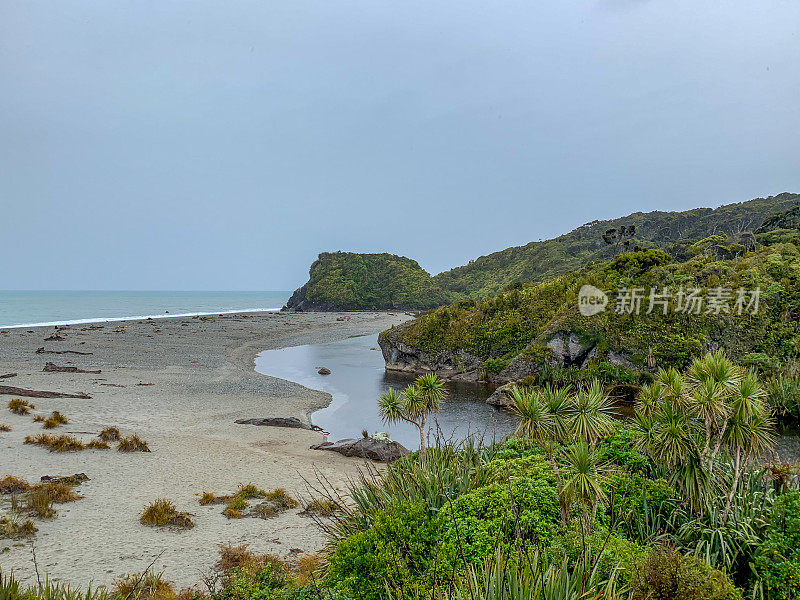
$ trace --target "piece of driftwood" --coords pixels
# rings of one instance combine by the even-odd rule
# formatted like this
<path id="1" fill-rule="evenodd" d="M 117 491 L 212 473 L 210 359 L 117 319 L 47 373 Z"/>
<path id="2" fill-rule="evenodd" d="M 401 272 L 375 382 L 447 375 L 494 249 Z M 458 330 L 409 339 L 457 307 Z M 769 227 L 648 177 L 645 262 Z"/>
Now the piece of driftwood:
<path id="1" fill-rule="evenodd" d="M 15 377 L 17 376 L 17 373 L 6 373 L 8 374 L 4 374 L 0 375 L 0 379 L 5 379 Z"/>
<path id="2" fill-rule="evenodd" d="M 79 373 L 99 374 L 101 371 L 100 369 L 94 370 L 87 370 L 72 366 L 62 366 L 56 365 L 51 362 L 47 362 L 43 368 L 43 372 L 56 372 Z"/>
<path id="3" fill-rule="evenodd" d="M 84 352 L 69 350 L 58 351 L 50 350 L 46 350 L 43 346 L 34 351 L 38 354 L 65 354 L 88 355 L 92 355 L 92 352 Z"/>
<path id="4" fill-rule="evenodd" d="M 0 385 L 0 395 L 12 395 L 25 397 L 42 398 L 65 398 L 92 399 L 88 394 L 82 393 L 73 394 L 48 391 L 33 390 L 10 386 Z"/>

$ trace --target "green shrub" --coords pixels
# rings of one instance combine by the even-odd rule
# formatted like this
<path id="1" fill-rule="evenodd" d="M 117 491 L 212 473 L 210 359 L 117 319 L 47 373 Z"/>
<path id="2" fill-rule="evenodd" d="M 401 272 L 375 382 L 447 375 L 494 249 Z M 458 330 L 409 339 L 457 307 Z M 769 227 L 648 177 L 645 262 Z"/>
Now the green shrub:
<path id="1" fill-rule="evenodd" d="M 792 491 L 781 496 L 775 501 L 766 540 L 759 549 L 759 553 L 755 560 L 758 581 L 760 580 L 766 600 L 787 600 L 800 598 L 800 492 Z"/>
<path id="2" fill-rule="evenodd" d="M 346 593 L 361 600 L 376 600 L 383 597 L 387 586 L 391 589 L 400 590 L 412 597 L 414 591 L 427 589 L 433 576 L 434 565 L 439 548 L 437 542 L 438 527 L 423 503 L 400 502 L 377 512 L 369 528 L 339 541 L 329 559 L 328 581 Z"/>
<path id="3" fill-rule="evenodd" d="M 710 566 L 701 559 L 695 556 L 685 557 L 674 549 L 663 547 L 653 550 L 638 566 L 637 573 L 631 584 L 634 600 L 741 600 L 742 596 L 741 590 L 737 589 L 726 574 Z"/>

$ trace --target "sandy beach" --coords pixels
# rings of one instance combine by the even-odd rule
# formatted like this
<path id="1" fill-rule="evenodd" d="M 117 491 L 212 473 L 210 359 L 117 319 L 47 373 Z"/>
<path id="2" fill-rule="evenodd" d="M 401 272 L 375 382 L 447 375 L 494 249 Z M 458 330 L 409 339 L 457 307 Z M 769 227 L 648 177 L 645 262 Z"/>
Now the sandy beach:
<path id="1" fill-rule="evenodd" d="M 107 584 L 121 574 L 142 571 L 161 553 L 153 568 L 181 587 L 197 583 L 203 570 L 216 561 L 218 545 L 249 543 L 251 549 L 288 558 L 320 549 L 325 540 L 310 518 L 300 515 L 301 506 L 270 519 L 226 519 L 219 505 L 199 506 L 199 492 L 232 493 L 240 483 L 253 483 L 267 490 L 282 486 L 299 500 L 311 498 L 304 479 L 314 480 L 318 471 L 340 488 L 362 463 L 333 453 L 310 450 L 309 446 L 322 440 L 322 434 L 306 430 L 236 425 L 234 419 L 290 415 L 307 421 L 311 412 L 327 405 L 330 395 L 254 372 L 254 356 L 262 350 L 331 341 L 378 332 L 410 318 L 402 313 L 254 313 L 195 318 L 174 318 L 68 326 L 57 330 L 63 341 L 45 341 L 56 328 L 8 329 L 0 332 L 0 374 L 18 373 L 0 384 L 38 390 L 89 394 L 92 399 L 30 399 L 37 407 L 30 416 L 13 415 L 5 406 L 14 395 L 0 395 L 0 423 L 12 425 L 13 431 L 0 433 L 0 476 L 9 473 L 38 483 L 40 476 L 86 473 L 90 479 L 75 490 L 85 498 L 74 503 L 57 505 L 58 517 L 36 522 L 39 531 L 33 539 L 40 573 L 79 586 Z M 106 426 L 118 426 L 123 434 L 137 433 L 150 444 L 151 453 L 120 453 L 113 449 L 57 453 L 23 443 L 24 436 L 43 432 L 32 416 L 48 414 L 57 409 L 72 421 L 52 433 L 72 433 L 87 442 Z M 180 532 L 142 526 L 138 519 L 146 503 L 165 496 L 194 517 L 195 528 Z M 23 581 L 36 581 L 30 541 L 0 540 L 0 568 Z M 101 369 L 101 374 L 42 372 L 46 362 L 89 370 Z M 80 351 L 90 355 L 35 353 L 42 346 L 48 351 Z"/>

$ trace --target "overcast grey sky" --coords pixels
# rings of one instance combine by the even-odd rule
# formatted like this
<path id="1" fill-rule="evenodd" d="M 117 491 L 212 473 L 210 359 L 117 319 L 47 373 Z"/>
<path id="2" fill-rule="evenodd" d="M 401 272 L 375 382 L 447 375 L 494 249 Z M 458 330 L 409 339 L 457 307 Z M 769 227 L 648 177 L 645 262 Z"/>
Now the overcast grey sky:
<path id="1" fill-rule="evenodd" d="M 712 206 L 800 189 L 800 3 L 795 0 L 535 0 L 517 1 L 305 0 L 79 1 L 0 0 L 0 191 L 3 253 L 0 286 L 7 289 L 291 289 L 303 283 L 316 253 L 327 250 L 386 251 L 411 256 L 433 274 L 495 250 L 561 234 L 586 221 L 645 210 Z"/>

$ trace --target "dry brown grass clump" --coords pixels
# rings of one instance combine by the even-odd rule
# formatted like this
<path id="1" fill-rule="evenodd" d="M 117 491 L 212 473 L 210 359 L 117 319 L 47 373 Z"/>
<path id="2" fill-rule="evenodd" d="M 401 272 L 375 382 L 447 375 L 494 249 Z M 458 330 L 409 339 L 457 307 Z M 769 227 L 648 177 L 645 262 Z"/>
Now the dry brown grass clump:
<path id="1" fill-rule="evenodd" d="M 21 399 L 13 399 L 9 401 L 7 406 L 12 413 L 20 415 L 28 415 L 32 409 L 35 409 L 35 406 L 31 403 L 28 402 Z"/>
<path id="2" fill-rule="evenodd" d="M 0 424 L 0 432 L 8 432 L 12 431 L 12 427 L 10 425 L 4 424 Z"/>
<path id="3" fill-rule="evenodd" d="M 121 439 L 120 430 L 116 427 L 106 427 L 101 431 L 97 437 L 101 440 L 108 442 L 117 441 Z"/>
<path id="4" fill-rule="evenodd" d="M 163 578 L 163 573 L 153 573 L 149 571 L 143 574 L 128 574 L 116 580 L 113 584 L 112 592 L 113 597 L 130 600 L 175 600 L 177 596 L 173 587 L 172 583 Z"/>
<path id="5" fill-rule="evenodd" d="M 42 415 L 37 415 L 32 418 L 34 423 L 43 422 L 44 422 L 46 417 L 45 417 Z"/>
<path id="6" fill-rule="evenodd" d="M 23 443 L 42 446 L 47 448 L 52 452 L 67 452 L 84 450 L 87 447 L 80 441 L 72 435 L 61 435 L 57 436 L 49 434 L 38 434 L 34 436 L 27 435 Z"/>
<path id="7" fill-rule="evenodd" d="M 69 419 L 62 414 L 58 411 L 53 411 L 50 416 L 45 419 L 43 423 L 43 429 L 53 429 L 65 424 L 69 424 Z"/>
<path id="8" fill-rule="evenodd" d="M 245 569 L 251 572 L 257 572 L 262 570 L 268 566 L 271 566 L 278 570 L 286 571 L 286 564 L 276 556 L 267 554 L 260 555 L 253 553 L 248 550 L 248 544 L 236 546 L 228 544 L 220 546 L 219 550 L 220 560 L 214 565 L 214 570 L 222 574 L 229 574 L 238 569 Z"/>
<path id="9" fill-rule="evenodd" d="M 13 494 L 26 491 L 32 486 L 24 479 L 13 476 L 9 474 L 0 479 L 0 494 Z"/>
<path id="10" fill-rule="evenodd" d="M 194 523 L 188 513 L 179 512 L 173 503 L 169 500 L 165 498 L 159 498 L 148 505 L 143 512 L 140 518 L 140 522 L 145 525 L 162 527 L 167 526 L 182 529 L 188 529 L 194 527 Z"/>
<path id="11" fill-rule="evenodd" d="M 86 444 L 86 449 L 105 450 L 110 449 L 109 443 L 103 440 L 97 439 L 93 439 Z"/>
<path id="12" fill-rule="evenodd" d="M 339 507 L 336 503 L 330 500 L 322 498 L 318 498 L 310 501 L 307 505 L 304 511 L 306 513 L 310 513 L 325 517 L 333 515 Z"/>
<path id="13" fill-rule="evenodd" d="M 57 513 L 52 506 L 53 502 L 46 490 L 40 489 L 30 489 L 25 496 L 25 507 L 28 512 L 40 518 L 47 519 L 55 517 Z"/>
<path id="14" fill-rule="evenodd" d="M 133 434 L 129 436 L 121 438 L 116 449 L 121 452 L 150 452 L 148 444 L 137 435 Z"/>
<path id="15" fill-rule="evenodd" d="M 65 482 L 53 482 L 51 483 L 43 483 L 32 486 L 28 494 L 37 493 L 46 495 L 53 503 L 61 504 L 76 501 L 82 498 L 74 492 L 71 485 Z"/>
<path id="16" fill-rule="evenodd" d="M 0 538 L 7 538 L 14 539 L 33 536 L 37 529 L 33 521 L 29 519 L 25 519 L 17 513 L 13 512 L 0 516 Z"/>
<path id="17" fill-rule="evenodd" d="M 199 501 L 201 505 L 206 505 L 222 503 L 226 505 L 222 512 L 227 518 L 233 518 L 237 519 L 249 516 L 267 519 L 275 516 L 283 511 L 297 506 L 298 502 L 288 494 L 284 488 L 278 488 L 268 492 L 251 483 L 249 484 L 240 484 L 236 493 L 229 496 L 217 496 L 210 492 L 202 492 Z M 245 512 L 249 505 L 249 500 L 259 498 L 267 500 L 256 505 Z"/>
<path id="18" fill-rule="evenodd" d="M 293 570 L 296 578 L 296 583 L 300 585 L 308 585 L 320 578 L 320 574 L 326 564 L 326 559 L 321 553 L 313 553 L 311 554 L 305 554 L 297 558 L 296 564 Z"/>

